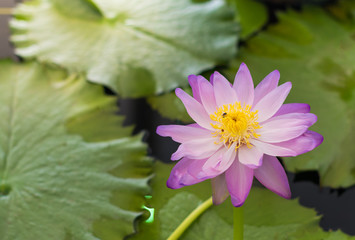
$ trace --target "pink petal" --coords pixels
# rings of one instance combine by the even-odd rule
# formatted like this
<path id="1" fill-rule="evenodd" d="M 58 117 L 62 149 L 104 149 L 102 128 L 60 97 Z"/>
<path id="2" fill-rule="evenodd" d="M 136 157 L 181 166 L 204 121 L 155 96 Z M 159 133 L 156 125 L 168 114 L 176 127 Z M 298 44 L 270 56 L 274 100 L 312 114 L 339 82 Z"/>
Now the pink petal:
<path id="1" fill-rule="evenodd" d="M 252 111 L 258 110 L 258 122 L 262 122 L 268 119 L 274 115 L 279 109 L 285 100 L 291 89 L 292 85 L 290 82 L 286 82 L 275 89 L 273 90 L 260 100 L 252 109 Z"/>
<path id="2" fill-rule="evenodd" d="M 312 150 L 318 146 L 323 142 L 323 136 L 320 134 L 312 131 L 308 131 L 296 138 L 288 141 L 273 144 L 279 147 L 286 148 L 287 148 L 295 152 L 294 156 L 302 154 L 308 152 Z"/>
<path id="3" fill-rule="evenodd" d="M 212 190 L 213 205 L 218 205 L 224 202 L 229 195 L 229 194 L 225 178 L 225 174 L 222 174 L 218 176 L 212 179 L 211 178 Z"/>
<path id="4" fill-rule="evenodd" d="M 207 80 L 205 81 L 201 81 L 199 84 L 201 95 L 201 100 L 203 105 L 205 109 L 208 114 L 212 114 L 217 110 L 217 106 L 214 93 L 214 89 L 211 83 L 210 84 Z"/>
<path id="5" fill-rule="evenodd" d="M 188 157 L 194 159 L 201 159 L 209 157 L 215 153 L 221 146 L 220 144 L 215 144 L 215 139 L 213 138 L 201 138 L 199 139 L 194 139 L 190 141 L 185 142 L 180 145 L 176 152 L 172 154 L 171 159 L 172 161 L 177 160 L 183 157 Z"/>
<path id="6" fill-rule="evenodd" d="M 291 193 L 289 185 L 287 176 L 284 169 L 276 157 L 267 155 L 265 155 L 262 166 L 254 170 L 254 174 L 257 179 L 266 187 L 277 194 L 287 199 L 291 198 Z"/>
<path id="7" fill-rule="evenodd" d="M 231 196 L 232 204 L 236 207 L 243 205 L 249 193 L 250 189 L 252 185 L 253 177 L 253 169 L 250 168 L 240 163 L 239 160 L 236 160 L 225 173 L 226 177 L 227 187 L 229 192 Z"/>
<path id="8" fill-rule="evenodd" d="M 211 125 L 211 120 L 209 116 L 202 105 L 196 100 L 189 95 L 181 89 L 177 88 L 175 91 L 176 94 L 184 104 L 186 109 L 188 113 L 195 122 L 201 126 L 207 129 L 213 130 L 212 126 Z"/>
<path id="9" fill-rule="evenodd" d="M 215 153 L 210 156 L 202 167 L 202 171 L 199 171 L 197 175 L 194 175 L 198 178 L 205 178 L 205 179 L 214 177 L 220 174 L 220 173 L 213 169 L 218 165 L 218 164 L 221 160 L 224 153 L 227 151 L 225 147 L 223 146 L 217 150 Z"/>
<path id="10" fill-rule="evenodd" d="M 189 165 L 188 169 L 188 173 L 192 176 L 196 178 L 203 179 L 203 180 L 211 178 L 212 177 L 206 176 L 201 177 L 202 174 L 203 176 L 203 169 L 202 171 L 203 166 L 206 162 L 209 159 L 207 158 L 203 159 L 199 159 L 198 161 L 194 161 Z"/>
<path id="11" fill-rule="evenodd" d="M 215 75 L 213 74 L 211 74 L 210 77 L 210 82 L 213 86 L 214 84 L 214 79 Z"/>
<path id="12" fill-rule="evenodd" d="M 167 182 L 167 186 L 170 188 L 175 189 L 180 188 L 184 186 L 191 185 L 201 182 L 203 180 L 195 178 L 188 173 L 187 170 L 190 164 L 195 161 L 202 161 L 200 160 L 193 160 L 186 158 L 184 158 L 178 162 L 174 167 L 171 172 L 171 173 Z"/>
<path id="13" fill-rule="evenodd" d="M 260 101 L 261 99 L 278 86 L 278 83 L 280 78 L 280 74 L 278 70 L 274 70 L 274 71 L 270 73 L 259 83 L 255 89 L 253 106 L 254 105 Z"/>
<path id="14" fill-rule="evenodd" d="M 301 125 L 299 126 L 289 127 L 273 129 L 273 128 L 264 129 L 263 131 L 259 131 L 258 134 L 262 135 L 258 138 L 261 141 L 269 143 L 276 143 L 290 140 L 295 138 L 301 135 L 306 132 L 309 127 L 306 125 Z"/>
<path id="15" fill-rule="evenodd" d="M 247 105 L 252 105 L 252 104 L 254 100 L 254 86 L 252 78 L 249 70 L 245 63 L 242 63 L 236 75 L 233 87 L 236 92 L 237 97 L 240 102 L 241 102 L 242 106 Z"/>
<path id="16" fill-rule="evenodd" d="M 279 116 L 274 116 L 266 121 L 265 121 L 259 124 L 263 126 L 271 123 L 274 127 L 283 123 L 280 122 L 284 122 L 283 126 L 284 125 L 294 126 L 297 125 L 305 125 L 310 126 L 314 124 L 317 120 L 317 116 L 315 114 L 309 113 L 286 113 L 288 114 L 277 115 Z"/>
<path id="17" fill-rule="evenodd" d="M 219 172 L 221 173 L 227 170 L 230 166 L 235 160 L 237 153 L 235 149 L 235 145 L 234 144 L 229 147 L 229 148 L 223 155 L 221 161 L 220 161 L 215 169 Z"/>
<path id="18" fill-rule="evenodd" d="M 227 170 L 236 158 L 235 144 L 232 144 L 226 151 L 226 148 L 222 146 L 216 154 L 215 154 L 208 159 L 202 168 L 203 172 L 198 176 L 199 178 L 204 177 L 214 177 L 221 174 Z"/>
<path id="19" fill-rule="evenodd" d="M 297 154 L 295 151 L 285 146 L 279 146 L 275 144 L 262 142 L 255 139 L 251 140 L 250 143 L 256 147 L 259 151 L 272 156 L 279 156 L 283 157 L 288 156 L 296 156 Z"/>
<path id="20" fill-rule="evenodd" d="M 287 114 L 290 113 L 309 113 L 310 111 L 310 107 L 308 104 L 302 103 L 290 103 L 288 104 L 283 104 L 280 108 L 275 114 L 274 117 L 281 115 Z"/>
<path id="21" fill-rule="evenodd" d="M 297 137 L 307 131 L 310 126 L 314 124 L 317 120 L 316 115 L 309 113 L 306 114 L 302 113 L 291 113 L 289 114 L 281 115 L 270 119 L 261 124 L 262 128 L 256 130 L 256 133 L 260 135 L 259 140 L 264 142 L 273 143 L 287 141 Z"/>
<path id="22" fill-rule="evenodd" d="M 214 86 L 213 84 L 214 89 L 214 93 L 217 105 L 220 107 L 226 104 L 233 104 L 238 101 L 237 100 L 237 96 L 235 92 L 232 88 L 231 85 L 227 79 L 219 73 L 218 72 L 214 72 L 214 78 L 213 76 Z"/>
<path id="23" fill-rule="evenodd" d="M 199 76 L 193 75 L 189 75 L 188 77 L 188 81 L 190 85 L 192 90 L 193 96 L 197 101 L 201 103 L 200 93 L 199 90 L 198 77 L 201 77 Z"/>
<path id="24" fill-rule="evenodd" d="M 203 158 L 205 159 L 195 159 L 191 161 L 187 169 L 187 171 L 188 175 L 192 176 L 192 177 L 197 179 L 204 180 L 208 179 L 208 177 L 204 178 L 199 178 L 197 177 L 200 173 L 202 171 L 202 167 L 205 163 L 207 160 L 207 158 Z M 182 178 L 181 181 L 184 185 L 185 181 L 185 178 Z"/>
<path id="25" fill-rule="evenodd" d="M 170 137 L 175 141 L 180 143 L 193 140 L 194 139 L 199 138 L 211 138 L 211 132 L 203 128 L 194 126 L 192 124 L 187 126 L 179 125 L 164 125 L 158 126 L 157 130 L 155 131 L 161 136 L 166 137 Z"/>
<path id="26" fill-rule="evenodd" d="M 248 148 L 247 146 L 243 146 L 238 149 L 238 156 L 240 163 L 241 163 L 251 168 L 256 168 L 260 166 L 261 166 L 262 162 L 263 153 L 259 151 L 256 147 Z"/>

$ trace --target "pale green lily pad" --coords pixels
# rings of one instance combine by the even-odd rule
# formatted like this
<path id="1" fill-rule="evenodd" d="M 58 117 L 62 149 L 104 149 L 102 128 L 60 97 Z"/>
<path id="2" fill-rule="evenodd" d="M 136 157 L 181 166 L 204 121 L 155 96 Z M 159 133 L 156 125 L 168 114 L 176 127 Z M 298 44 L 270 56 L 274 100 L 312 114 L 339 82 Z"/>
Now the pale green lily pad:
<path id="1" fill-rule="evenodd" d="M 222 0 L 213 0 L 196 3 L 190 0 L 152 0 L 148 1 L 134 0 L 95 0 L 91 1 L 81 0 L 32 0 L 18 6 L 15 12 L 15 18 L 10 22 L 13 30 L 12 40 L 16 46 L 16 53 L 25 58 L 35 58 L 42 62 L 48 62 L 57 64 L 66 68 L 71 72 L 84 72 L 89 80 L 109 87 L 123 96 L 136 97 L 160 93 L 181 86 L 187 85 L 187 75 L 196 74 L 217 64 L 223 63 L 235 56 L 238 30 L 238 24 L 233 21 L 233 13 Z"/>
<path id="2" fill-rule="evenodd" d="M 281 74 L 281 82 L 291 81 L 294 85 L 286 102 L 298 102 L 310 104 L 312 112 L 318 116 L 318 122 L 310 129 L 322 134 L 324 138 L 324 143 L 311 152 L 292 158 L 284 158 L 288 170 L 292 171 L 315 170 L 319 171 L 321 185 L 336 187 L 347 187 L 355 184 L 355 148 L 353 147 L 355 126 L 355 101 L 354 92 L 355 86 L 354 82 L 355 76 L 355 43 L 354 39 L 355 29 L 354 15 L 348 13 L 355 10 L 354 4 L 348 6 L 344 7 L 340 5 L 335 8 L 339 16 L 347 16 L 342 19 L 318 8 L 306 7 L 301 13 L 290 11 L 278 15 L 280 22 L 270 27 L 264 32 L 247 42 L 246 47 L 241 49 L 240 58 L 228 72 L 229 78 L 232 79 L 240 63 L 245 62 L 250 69 L 255 81 L 259 81 L 268 73 L 275 69 L 279 70 Z M 347 13 L 342 15 L 340 10 Z"/>
<path id="3" fill-rule="evenodd" d="M 149 190 L 147 183 L 151 161 L 145 157 L 146 145 L 141 142 L 141 136 L 130 137 L 130 129 L 121 128 L 122 118 L 117 117 L 114 111 L 107 111 L 115 102 L 115 98 L 105 96 L 101 87 L 86 83 L 83 78 L 76 76 L 66 76 L 65 72 L 46 68 L 34 63 L 20 65 L 5 61 L 0 61 L 0 224 L 1 240 L 19 240 L 36 239 L 40 240 L 99 239 L 105 240 L 120 239 L 134 231 L 133 221 L 140 214 L 143 197 Z M 82 132 L 92 128 L 91 120 L 105 125 L 114 132 L 109 134 L 93 129 L 92 134 L 86 133 L 81 136 Z M 82 124 L 81 129 L 76 128 L 78 121 Z M 116 119 L 117 125 L 110 124 Z M 104 128 L 99 124 L 96 128 Z"/>
<path id="4" fill-rule="evenodd" d="M 266 23 L 268 19 L 268 14 L 266 6 L 262 3 L 255 0 L 227 0 L 228 4 L 235 9 L 236 15 L 236 21 L 240 23 L 241 29 L 240 37 L 244 39 L 248 38 L 262 28 Z M 158 96 L 152 96 L 147 98 L 148 102 L 153 109 L 158 111 L 163 117 L 184 122 L 185 123 L 190 123 L 193 121 L 187 113 L 184 106 L 181 102 L 172 91 Z M 191 93 L 191 89 L 189 87 L 184 89 L 190 93 Z M 204 74 L 207 78 L 211 71 Z"/>
<path id="5" fill-rule="evenodd" d="M 320 218 L 313 209 L 308 209 L 299 205 L 298 200 L 286 200 L 268 190 L 256 187 L 254 187 L 248 197 L 244 207 L 245 213 L 245 240 L 268 240 L 272 239 L 279 240 L 307 240 L 322 239 L 329 240 L 333 239 L 342 240 L 346 240 L 355 239 L 355 237 L 348 236 L 340 231 L 332 232 L 325 232 L 318 226 Z M 152 180 L 153 194 L 149 206 L 155 208 L 155 221 L 152 223 L 141 223 L 138 234 L 128 239 L 140 240 L 147 239 L 165 240 L 176 228 L 197 206 L 210 197 L 211 193 L 211 187 L 209 181 L 175 190 L 169 189 L 164 185 L 174 164 L 165 164 L 158 162 L 155 165 L 156 177 Z M 191 225 L 180 239 L 183 240 L 198 240 L 202 239 L 209 240 L 222 239 L 229 240 L 233 240 L 233 206 L 228 198 L 224 203 L 218 206 L 213 206 L 205 212 Z"/>

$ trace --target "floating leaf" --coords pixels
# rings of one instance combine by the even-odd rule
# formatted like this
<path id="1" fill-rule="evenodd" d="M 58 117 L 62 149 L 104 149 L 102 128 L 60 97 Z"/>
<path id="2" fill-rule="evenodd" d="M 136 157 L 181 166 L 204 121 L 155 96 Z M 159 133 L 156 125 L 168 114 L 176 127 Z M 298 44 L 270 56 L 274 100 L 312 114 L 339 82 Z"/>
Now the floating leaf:
<path id="1" fill-rule="evenodd" d="M 236 13 L 236 20 L 240 22 L 241 28 L 241 38 L 247 38 L 251 35 L 257 31 L 267 22 L 268 16 L 267 9 L 265 5 L 259 2 L 252 0 L 227 0 L 228 3 L 235 8 Z M 181 102 L 174 93 L 170 92 L 157 96 L 148 97 L 147 100 L 151 107 L 159 112 L 162 116 L 170 119 L 182 121 L 186 123 L 192 122 L 192 120 L 187 113 L 185 108 Z M 184 90 L 191 91 L 189 87 Z M 203 74 L 208 78 L 208 73 Z"/>
<path id="2" fill-rule="evenodd" d="M 355 239 L 339 231 L 335 232 L 325 232 L 319 227 L 318 223 L 320 218 L 314 210 L 303 207 L 299 205 L 298 200 L 286 200 L 280 197 L 268 190 L 254 187 L 249 196 L 244 207 L 245 209 L 245 240 L 256 240 L 254 239 L 267 240 L 271 239 L 280 240 L 305 240 L 324 239 L 328 240 L 333 239 L 342 240 Z M 128 239 L 154 239 L 161 240 L 166 239 L 189 214 L 204 200 L 210 197 L 211 193 L 211 187 L 208 181 L 176 190 L 168 189 L 165 184 L 173 164 L 165 164 L 157 162 L 155 166 L 156 177 L 152 180 L 153 190 L 153 197 L 150 202 L 150 207 L 154 207 L 156 214 L 154 223 L 142 223 L 138 234 Z M 233 238 L 233 206 L 228 198 L 224 203 L 218 206 L 213 206 L 201 215 L 186 231 L 182 236 L 180 240 L 197 240 L 204 239 L 208 240 L 223 239 L 228 240 Z"/>
<path id="3" fill-rule="evenodd" d="M 265 25 L 268 19 L 268 14 L 267 7 L 262 3 L 256 0 L 226 0 L 229 4 L 235 7 L 237 13 L 236 18 L 239 23 L 240 21 L 241 29 L 241 34 L 240 34 L 242 38 L 246 38 L 260 29 Z"/>
<path id="4" fill-rule="evenodd" d="M 333 1 L 331 0 L 260 0 L 260 1 L 272 4 L 282 5 L 280 4 L 287 5 L 293 5 L 310 4 L 322 4 Z"/>
<path id="5" fill-rule="evenodd" d="M 236 54 L 236 48 L 238 25 L 233 19 L 232 11 L 227 7 L 223 0 L 213 0 L 196 3 L 190 0 L 152 0 L 148 1 L 134 0 L 95 0 L 91 1 L 73 0 L 33 0 L 20 5 L 15 12 L 15 18 L 11 23 L 13 30 L 12 39 L 17 48 L 16 53 L 25 58 L 36 58 L 43 62 L 50 62 L 63 66 L 73 72 L 85 72 L 88 79 L 93 82 L 105 85 L 124 96 L 134 97 L 143 96 L 170 90 L 180 85 L 187 85 L 186 77 L 190 74 L 196 74 L 217 64 L 230 60 Z"/>
<path id="6" fill-rule="evenodd" d="M 281 74 L 281 82 L 289 81 L 293 82 L 293 88 L 286 102 L 301 102 L 310 104 L 312 112 L 318 116 L 318 122 L 310 129 L 321 133 L 324 137 L 324 143 L 315 150 L 297 157 L 284 159 L 288 170 L 294 171 L 309 170 L 319 170 L 321 184 L 333 187 L 347 187 L 355 183 L 355 149 L 353 145 L 355 138 L 355 98 L 354 94 L 355 86 L 355 43 L 354 39 L 355 27 L 353 16 L 349 14 L 345 16 L 353 18 L 341 20 L 318 8 L 307 7 L 301 12 L 289 11 L 278 15 L 280 22 L 269 27 L 268 30 L 251 39 L 241 51 L 241 58 L 233 64 L 233 68 L 229 72 L 229 77 L 232 78 L 241 61 L 246 62 L 250 68 L 252 72 L 256 73 L 253 78 L 260 81 L 267 73 L 275 69 L 279 70 Z M 344 8 L 337 6 L 345 11 L 355 9 L 354 5 Z"/>
<path id="7" fill-rule="evenodd" d="M 104 95 L 101 87 L 88 84 L 80 77 L 68 77 L 61 71 L 45 68 L 38 64 L 17 65 L 7 61 L 0 61 L 0 68 L 0 224 L 1 240 L 16 240 L 36 239 L 40 240 L 89 239 L 113 239 L 109 234 L 117 239 L 121 239 L 128 234 L 133 232 L 133 221 L 139 215 L 140 207 L 143 202 L 142 196 L 149 190 L 147 183 L 150 160 L 145 157 L 146 147 L 140 140 L 141 136 L 129 137 L 130 131 L 121 127 L 122 119 L 117 117 L 112 107 L 116 99 Z M 91 133 L 86 133 L 81 136 L 82 132 L 90 130 L 93 126 L 89 121 L 95 121 L 99 124 L 96 128 L 108 127 L 113 133 L 102 132 L 94 128 Z M 83 127 L 77 128 L 80 122 Z M 113 118 L 117 123 L 115 127 Z"/>
<path id="8" fill-rule="evenodd" d="M 175 120 L 179 120 L 186 123 L 191 123 L 192 121 L 180 99 L 176 97 L 175 93 L 171 92 L 172 93 L 168 93 L 158 96 L 154 96 L 147 98 L 147 101 L 153 109 L 158 111 L 162 116 L 166 118 Z M 187 88 L 184 90 L 190 94 L 192 94 L 191 88 Z"/>

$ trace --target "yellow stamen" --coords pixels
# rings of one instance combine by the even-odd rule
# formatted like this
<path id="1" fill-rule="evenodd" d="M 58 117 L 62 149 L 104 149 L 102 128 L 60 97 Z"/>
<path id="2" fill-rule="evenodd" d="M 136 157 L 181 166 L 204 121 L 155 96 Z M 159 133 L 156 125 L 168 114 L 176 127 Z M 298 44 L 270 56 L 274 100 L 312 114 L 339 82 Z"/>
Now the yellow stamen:
<path id="1" fill-rule="evenodd" d="M 228 104 L 224 105 L 218 109 L 215 113 L 210 115 L 211 120 L 215 122 L 210 125 L 217 131 L 213 132 L 214 137 L 219 138 L 219 142 L 216 142 L 216 144 L 223 142 L 228 148 L 234 143 L 236 143 L 236 150 L 243 145 L 247 145 L 248 148 L 253 148 L 249 141 L 252 138 L 257 138 L 261 135 L 256 134 L 254 130 L 261 128 L 256 120 L 258 119 L 257 110 L 252 112 L 251 110 L 251 106 L 247 105 L 244 107 L 242 107 L 240 102 L 237 102 L 233 104 Z"/>

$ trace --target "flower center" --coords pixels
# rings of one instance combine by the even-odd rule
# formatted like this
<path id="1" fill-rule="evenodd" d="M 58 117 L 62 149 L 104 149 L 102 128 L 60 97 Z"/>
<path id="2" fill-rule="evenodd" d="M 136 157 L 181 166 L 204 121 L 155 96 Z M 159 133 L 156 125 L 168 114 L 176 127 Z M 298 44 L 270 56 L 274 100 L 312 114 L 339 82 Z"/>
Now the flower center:
<path id="1" fill-rule="evenodd" d="M 212 133 L 215 137 L 219 138 L 219 142 L 216 142 L 216 144 L 222 142 L 228 147 L 229 147 L 236 142 L 236 150 L 243 145 L 247 145 L 249 149 L 253 146 L 249 142 L 250 138 L 257 138 L 261 135 L 256 134 L 254 130 L 261 128 L 256 120 L 258 119 L 257 111 L 251 111 L 251 106 L 247 105 L 243 108 L 240 103 L 241 102 L 237 102 L 233 104 L 228 104 L 224 105 L 218 109 L 215 113 L 210 115 L 210 118 L 215 122 L 210 124 L 216 131 Z"/>

